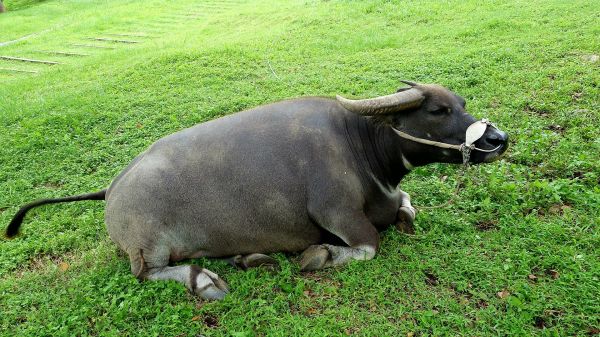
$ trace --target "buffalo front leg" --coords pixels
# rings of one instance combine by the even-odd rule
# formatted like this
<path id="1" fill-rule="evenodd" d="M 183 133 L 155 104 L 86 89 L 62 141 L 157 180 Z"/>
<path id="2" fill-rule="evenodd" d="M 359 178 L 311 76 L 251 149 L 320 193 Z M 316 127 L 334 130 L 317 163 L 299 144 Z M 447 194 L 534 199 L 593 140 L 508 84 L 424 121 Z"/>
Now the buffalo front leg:
<path id="1" fill-rule="evenodd" d="M 328 244 L 322 244 L 320 245 L 313 245 L 308 248 L 302 253 L 301 263 L 301 271 L 308 271 L 315 270 L 344 264 L 352 260 L 370 260 L 375 256 L 376 250 L 373 246 L 369 245 L 350 247 L 336 246 Z"/>
<path id="2" fill-rule="evenodd" d="M 345 264 L 352 260 L 370 260 L 375 256 L 379 243 L 379 235 L 376 229 L 370 222 L 361 210 L 350 214 L 346 213 L 347 217 L 341 218 L 339 213 L 333 211 L 330 216 L 326 215 L 320 219 L 324 222 L 323 227 L 343 240 L 348 246 L 338 246 L 327 244 L 313 245 L 309 247 L 302 253 L 301 262 L 301 270 L 306 271 L 315 270 Z"/>
<path id="3" fill-rule="evenodd" d="M 414 208 L 411 204 L 410 199 L 410 195 L 404 191 L 400 191 L 401 197 L 401 205 L 398 211 L 395 225 L 398 230 L 404 233 L 411 234 L 415 234 L 414 227 L 414 222 L 416 214 L 416 210 Z"/>

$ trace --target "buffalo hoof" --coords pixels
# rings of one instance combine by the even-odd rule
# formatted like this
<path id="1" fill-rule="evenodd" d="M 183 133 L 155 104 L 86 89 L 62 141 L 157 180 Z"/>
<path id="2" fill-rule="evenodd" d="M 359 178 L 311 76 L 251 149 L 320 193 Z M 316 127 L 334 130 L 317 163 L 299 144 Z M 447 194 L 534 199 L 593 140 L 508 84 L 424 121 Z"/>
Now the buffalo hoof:
<path id="1" fill-rule="evenodd" d="M 327 262 L 331 259 L 331 255 L 328 249 L 321 245 L 313 245 L 308 248 L 302 253 L 300 265 L 301 265 L 301 271 L 309 271 L 316 270 L 324 268 Z"/>
<path id="2" fill-rule="evenodd" d="M 410 206 L 403 206 L 399 208 L 397 217 L 396 228 L 401 232 L 408 234 L 415 234 L 414 226 L 414 222 L 416 214 L 416 212 L 414 208 Z"/>
<path id="3" fill-rule="evenodd" d="M 204 299 L 209 300 L 222 300 L 226 295 L 229 291 L 227 284 L 216 274 L 206 269 L 202 269 L 202 271 L 196 276 L 195 285 L 193 291 L 194 293 Z"/>
<path id="4" fill-rule="evenodd" d="M 258 253 L 252 253 L 254 254 L 244 255 L 246 256 L 238 255 L 230 259 L 230 263 L 235 266 L 244 270 L 251 268 L 259 267 L 263 266 L 271 269 L 275 269 L 279 267 L 279 264 L 277 260 L 267 255 Z"/>

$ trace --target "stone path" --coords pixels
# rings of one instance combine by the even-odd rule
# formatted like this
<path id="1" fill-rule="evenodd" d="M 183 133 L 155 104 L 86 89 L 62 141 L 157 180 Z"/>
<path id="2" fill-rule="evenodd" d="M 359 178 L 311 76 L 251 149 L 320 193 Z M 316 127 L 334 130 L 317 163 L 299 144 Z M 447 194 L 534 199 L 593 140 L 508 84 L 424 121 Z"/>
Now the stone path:
<path id="1" fill-rule="evenodd" d="M 57 50 L 21 50 L 7 54 L 3 53 L 2 47 L 20 42 L 27 39 L 33 39 L 38 35 L 44 32 L 33 33 L 11 41 L 0 42 L 0 74 L 15 76 L 33 76 L 42 72 L 50 67 L 58 66 L 69 63 L 69 58 L 82 58 L 105 52 L 109 52 L 120 48 L 131 47 L 142 44 L 152 39 L 159 38 L 164 34 L 180 25 L 204 18 L 208 15 L 221 13 L 228 10 L 241 3 L 241 1 L 233 0 L 216 0 L 214 1 L 204 1 L 194 5 L 144 21 L 139 21 L 139 30 L 134 32 L 115 31 L 111 32 L 103 32 L 95 36 L 82 37 L 74 41 L 65 41 L 64 46 Z M 22 68 L 22 64 L 36 65 L 32 68 Z M 29 54 L 40 55 L 34 58 L 29 56 Z M 29 44 L 23 44 L 25 49 Z"/>

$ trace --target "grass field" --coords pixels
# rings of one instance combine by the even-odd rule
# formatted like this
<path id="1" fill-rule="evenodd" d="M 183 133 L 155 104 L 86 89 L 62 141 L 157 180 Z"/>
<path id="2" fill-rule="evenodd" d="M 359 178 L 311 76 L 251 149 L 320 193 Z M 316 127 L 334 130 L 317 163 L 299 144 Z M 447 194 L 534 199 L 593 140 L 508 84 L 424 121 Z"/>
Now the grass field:
<path id="1" fill-rule="evenodd" d="M 214 259 L 194 261 L 220 274 L 233 290 L 223 302 L 202 302 L 174 282 L 139 282 L 130 274 L 128 261 L 108 238 L 103 222 L 103 203 L 90 201 L 44 207 L 31 212 L 23 225 L 22 235 L 13 240 L 0 240 L 0 334 L 7 336 L 135 335 L 144 336 L 301 336 L 356 335 L 371 336 L 598 335 L 600 327 L 600 60 L 600 3 L 595 1 L 277 1 L 120 1 L 116 0 L 4 1 L 10 12 L 0 15 L 0 54 L 60 62 L 59 66 L 0 60 L 0 226 L 4 228 L 20 205 L 37 198 L 65 196 L 103 189 L 135 156 L 158 138 L 183 128 L 246 108 L 288 97 L 343 94 L 360 98 L 392 93 L 403 79 L 446 85 L 466 98 L 468 110 L 475 116 L 490 118 L 511 135 L 511 146 L 503 161 L 471 168 L 455 202 L 444 208 L 420 211 L 417 220 L 417 235 L 408 236 L 391 229 L 382 234 L 381 250 L 374 260 L 312 273 L 300 273 L 296 255 L 275 255 L 282 265 L 279 272 L 258 269 L 242 272 Z M 434 164 L 416 170 L 401 183 L 416 207 L 441 204 L 451 196 L 460 167 Z M 89 40 L 96 37 L 135 40 L 138 44 Z M 51 51 L 79 53 L 87 56 L 59 55 Z M 85 47 L 74 44 L 99 45 L 115 49 Z M 1 44 L 33 33 L 24 40 Z"/>

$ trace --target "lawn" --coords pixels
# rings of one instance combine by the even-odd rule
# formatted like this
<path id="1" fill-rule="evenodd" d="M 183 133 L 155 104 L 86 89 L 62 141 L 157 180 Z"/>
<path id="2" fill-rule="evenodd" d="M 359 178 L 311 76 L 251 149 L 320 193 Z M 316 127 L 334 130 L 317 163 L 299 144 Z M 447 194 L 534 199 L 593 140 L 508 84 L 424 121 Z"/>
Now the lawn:
<path id="1" fill-rule="evenodd" d="M 409 236 L 391 229 L 383 233 L 381 248 L 374 260 L 316 272 L 300 273 L 296 255 L 276 255 L 282 270 L 236 270 L 221 261 L 200 259 L 193 261 L 220 274 L 233 291 L 222 302 L 202 302 L 174 282 L 139 282 L 130 274 L 128 260 L 109 239 L 103 222 L 103 202 L 93 201 L 48 206 L 31 211 L 18 238 L 0 241 L 0 334 L 6 336 L 136 335 L 143 336 L 303 336 L 348 335 L 379 336 L 592 335 L 600 333 L 600 59 L 599 1 L 293 1 L 239 0 L 121 1 L 115 0 L 5 1 L 8 12 L 0 15 L 0 55 L 60 62 L 56 65 L 0 60 L 0 227 L 4 228 L 20 205 L 34 199 L 71 195 L 103 189 L 139 153 L 160 137 L 201 122 L 279 99 L 308 95 L 367 97 L 392 93 L 404 79 L 447 86 L 467 99 L 467 108 L 474 116 L 489 118 L 511 135 L 511 147 L 501 162 L 469 168 L 456 199 L 447 207 L 421 210 L 416 219 L 417 235 Z M 401 183 L 417 208 L 445 203 L 452 195 L 461 167 L 433 165 L 415 170 Z M 100 41 L 93 38 L 121 39 L 139 43 Z"/>

